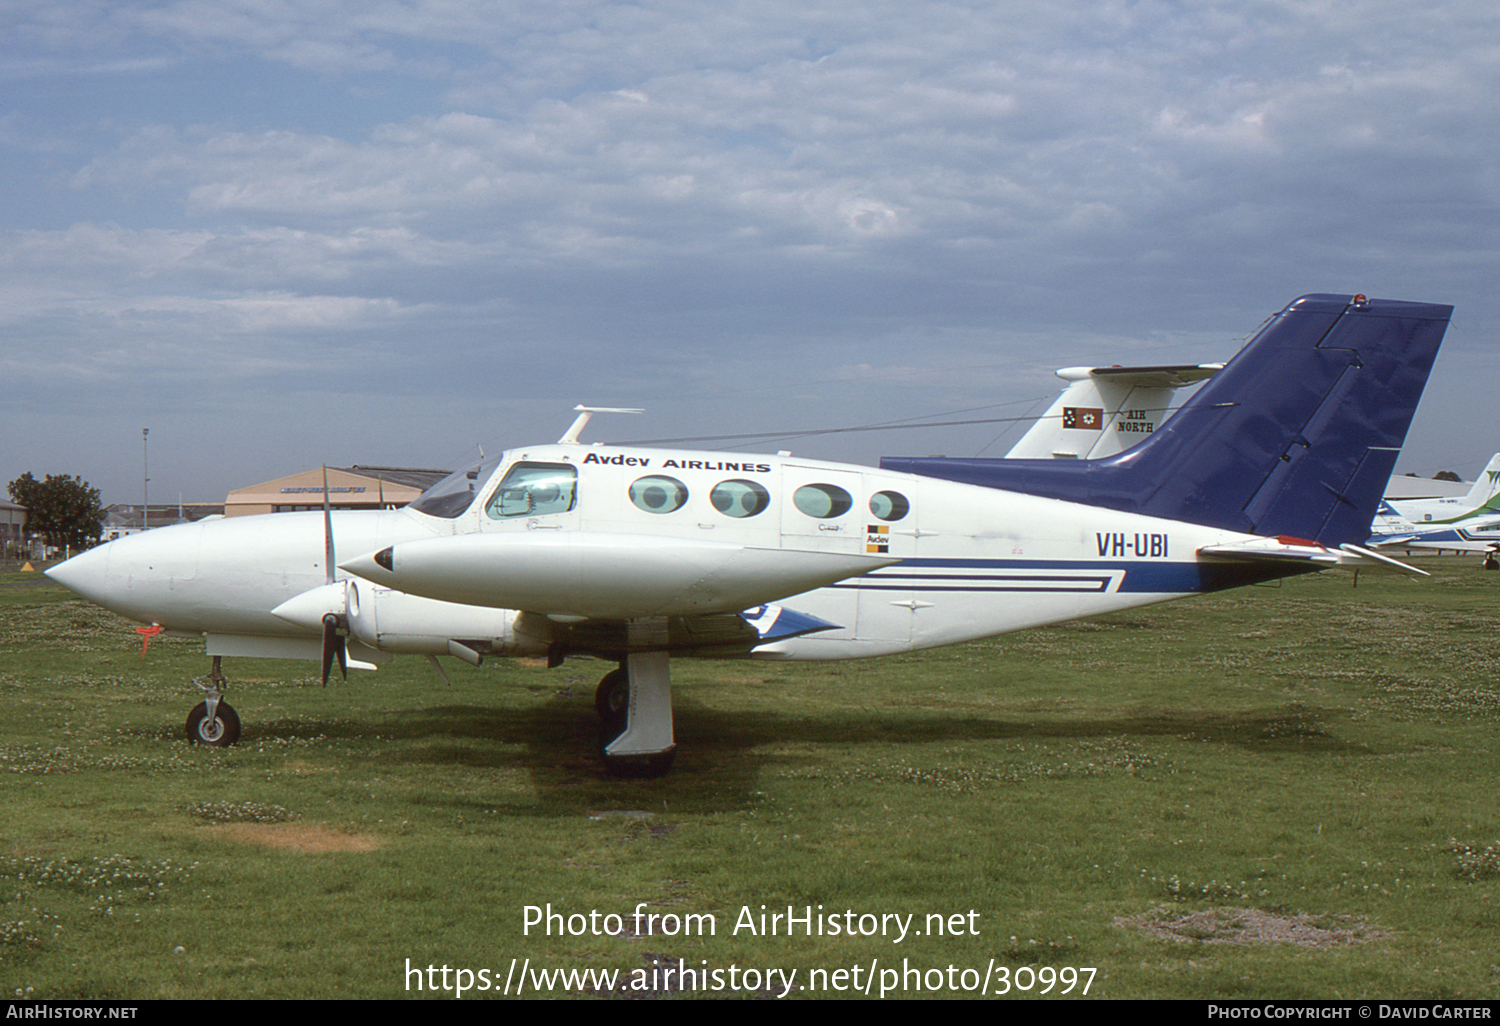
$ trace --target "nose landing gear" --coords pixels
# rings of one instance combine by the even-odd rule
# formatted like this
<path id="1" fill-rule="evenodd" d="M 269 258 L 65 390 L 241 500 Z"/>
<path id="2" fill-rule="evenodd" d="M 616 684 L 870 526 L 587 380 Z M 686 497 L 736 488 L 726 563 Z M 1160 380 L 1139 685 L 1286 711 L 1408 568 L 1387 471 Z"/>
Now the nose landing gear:
<path id="1" fill-rule="evenodd" d="M 213 659 L 211 673 L 205 678 L 194 678 L 194 684 L 206 694 L 205 701 L 200 703 L 191 710 L 186 721 L 187 736 L 190 742 L 218 747 L 226 747 L 234 744 L 240 736 L 241 726 L 237 713 L 223 700 L 222 686 L 228 681 L 221 673 L 221 657 L 216 655 Z"/>

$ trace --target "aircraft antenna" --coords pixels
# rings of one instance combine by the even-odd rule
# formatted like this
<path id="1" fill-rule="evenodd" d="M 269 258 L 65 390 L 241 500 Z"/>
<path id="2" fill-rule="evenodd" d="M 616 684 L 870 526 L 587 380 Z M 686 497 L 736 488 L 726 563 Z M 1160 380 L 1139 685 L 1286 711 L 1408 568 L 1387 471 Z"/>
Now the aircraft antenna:
<path id="1" fill-rule="evenodd" d="M 580 414 L 556 444 L 580 444 L 579 435 L 595 413 L 624 413 L 635 414 L 644 413 L 643 409 L 589 407 L 582 405 L 577 405 L 574 409 Z"/>

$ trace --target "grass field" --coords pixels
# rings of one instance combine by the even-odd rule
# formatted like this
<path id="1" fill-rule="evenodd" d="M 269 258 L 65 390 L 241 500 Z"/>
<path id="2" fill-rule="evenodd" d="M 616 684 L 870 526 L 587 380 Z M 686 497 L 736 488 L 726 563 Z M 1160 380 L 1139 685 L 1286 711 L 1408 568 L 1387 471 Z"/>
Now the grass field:
<path id="1" fill-rule="evenodd" d="M 674 662 L 679 758 L 667 779 L 640 783 L 607 779 L 595 752 L 594 684 L 609 666 L 579 659 L 557 669 L 498 660 L 478 670 L 445 660 L 449 687 L 419 658 L 319 687 L 313 663 L 225 660 L 244 739 L 230 751 L 188 747 L 182 725 L 208 663 L 199 641 L 158 638 L 143 660 L 133 627 L 32 574 L 0 575 L 0 986 L 32 998 L 389 997 L 493 998 L 504 986 L 578 993 L 578 979 L 538 980 L 537 971 L 618 970 L 618 993 L 780 994 L 844 996 L 837 986 L 949 997 L 987 991 L 1113 998 L 1500 997 L 1500 693 L 1495 601 L 1500 579 L 1470 559 L 1423 559 L 1433 578 L 1339 572 L 906 657 L 853 663 Z M 791 907 L 825 930 L 763 935 L 759 918 Z M 563 918 L 527 927 L 527 906 L 548 906 Z M 836 921 L 887 933 L 829 935 Z M 661 972 L 684 966 L 705 975 L 681 980 Z M 638 905 L 656 929 L 634 928 Z"/>

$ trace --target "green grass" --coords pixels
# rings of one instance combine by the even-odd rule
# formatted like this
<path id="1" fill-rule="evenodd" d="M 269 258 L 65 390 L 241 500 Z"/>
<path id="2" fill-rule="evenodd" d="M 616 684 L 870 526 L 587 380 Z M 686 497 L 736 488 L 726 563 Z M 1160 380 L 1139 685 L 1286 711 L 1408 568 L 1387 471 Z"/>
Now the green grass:
<path id="1" fill-rule="evenodd" d="M 607 665 L 579 659 L 557 669 L 497 660 L 478 670 L 445 660 L 450 688 L 419 658 L 320 687 L 312 663 L 225 660 L 245 736 L 231 751 L 188 747 L 182 725 L 208 663 L 199 641 L 156 638 L 143 661 L 134 628 L 32 574 L 0 574 L 0 989 L 40 998 L 433 997 L 408 985 L 405 967 L 485 970 L 494 989 L 516 968 L 645 970 L 661 964 L 728 971 L 828 971 L 944 970 L 942 996 L 959 996 L 992 962 L 1025 983 L 1062 967 L 1094 967 L 1089 996 L 1112 998 L 1494 998 L 1500 985 L 1500 691 L 1494 609 L 1500 578 L 1467 559 L 1426 559 L 1436 577 L 1336 573 L 904 657 L 853 663 L 674 662 L 679 758 L 667 779 L 639 783 L 608 779 L 597 757 L 592 691 Z M 959 934 L 862 937 L 735 933 L 737 920 L 787 908 L 942 918 Z M 525 906 L 624 917 L 642 903 L 657 916 L 713 915 L 716 935 L 552 935 L 522 926 Z"/>

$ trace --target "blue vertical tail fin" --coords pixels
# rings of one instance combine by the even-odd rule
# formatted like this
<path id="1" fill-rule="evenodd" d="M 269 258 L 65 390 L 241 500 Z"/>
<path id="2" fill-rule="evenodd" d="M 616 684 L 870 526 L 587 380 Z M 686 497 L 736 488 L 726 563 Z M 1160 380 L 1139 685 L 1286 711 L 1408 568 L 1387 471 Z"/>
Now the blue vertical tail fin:
<path id="1" fill-rule="evenodd" d="M 1215 376 L 1143 443 L 1106 459 L 1080 461 L 886 457 L 880 463 L 884 468 L 1261 535 L 1292 535 L 1330 545 L 1364 541 L 1429 374 L 1452 311 L 1452 306 L 1318 294 L 1298 298 L 1277 315 Z"/>

